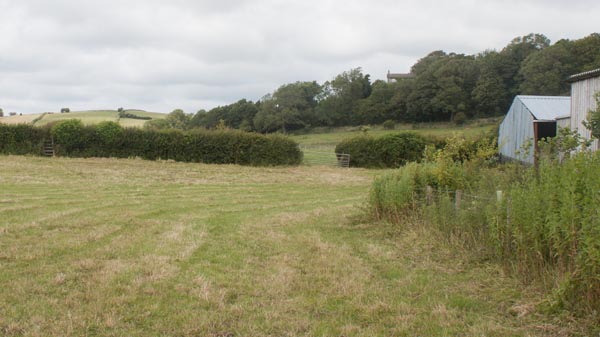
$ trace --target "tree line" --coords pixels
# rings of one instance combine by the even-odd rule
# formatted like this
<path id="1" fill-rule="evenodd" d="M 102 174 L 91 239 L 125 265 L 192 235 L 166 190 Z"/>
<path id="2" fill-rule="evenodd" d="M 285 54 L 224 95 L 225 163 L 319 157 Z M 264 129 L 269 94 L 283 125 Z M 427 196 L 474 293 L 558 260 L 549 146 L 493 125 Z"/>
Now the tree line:
<path id="1" fill-rule="evenodd" d="M 578 40 L 560 40 L 553 44 L 545 35 L 534 33 L 514 39 L 500 51 L 488 50 L 472 55 L 434 51 L 419 60 L 411 69 L 412 77 L 389 83 L 379 80 L 372 82 L 369 74 L 364 74 L 361 68 L 350 69 L 321 84 L 314 81 L 287 83 L 255 102 L 243 99 L 231 104 L 217 107 L 207 111 L 201 110 L 194 114 L 186 114 L 179 109 L 175 110 L 164 121 L 156 120 L 148 122 L 149 128 L 231 128 L 266 133 L 279 131 L 284 132 L 320 126 L 326 127 L 379 124 L 389 120 L 397 122 L 414 123 L 440 121 L 463 121 L 467 119 L 502 115 L 507 111 L 515 95 L 521 94 L 536 95 L 569 95 L 570 87 L 567 78 L 573 74 L 600 67 L 600 34 L 595 33 Z"/>

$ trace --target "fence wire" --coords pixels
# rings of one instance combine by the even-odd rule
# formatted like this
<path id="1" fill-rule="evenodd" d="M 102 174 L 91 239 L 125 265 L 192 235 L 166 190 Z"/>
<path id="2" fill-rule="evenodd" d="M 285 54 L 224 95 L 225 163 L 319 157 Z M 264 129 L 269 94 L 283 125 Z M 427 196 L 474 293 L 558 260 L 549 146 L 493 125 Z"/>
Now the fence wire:
<path id="1" fill-rule="evenodd" d="M 303 164 L 310 166 L 324 166 L 341 167 L 345 168 L 349 167 L 350 160 L 350 156 L 347 154 L 338 154 L 333 152 L 319 151 L 311 149 L 302 149 L 304 155 Z"/>

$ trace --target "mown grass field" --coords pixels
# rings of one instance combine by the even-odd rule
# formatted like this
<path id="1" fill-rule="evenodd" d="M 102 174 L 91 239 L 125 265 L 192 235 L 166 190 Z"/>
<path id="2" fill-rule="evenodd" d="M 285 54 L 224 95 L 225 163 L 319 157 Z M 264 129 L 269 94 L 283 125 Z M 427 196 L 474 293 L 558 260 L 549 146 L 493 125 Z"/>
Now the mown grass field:
<path id="1" fill-rule="evenodd" d="M 521 287 L 495 264 L 470 259 L 465 251 L 447 246 L 435 233 L 416 227 L 373 223 L 363 216 L 363 206 L 375 171 L 313 167 L 261 168 L 107 159 L 77 159 L 0 156 L 0 336 L 331 336 L 513 336 L 571 334 L 577 328 L 557 325 L 552 318 L 535 312 L 536 293 Z"/>
<path id="2" fill-rule="evenodd" d="M 13 124 L 30 124 L 32 123 L 37 126 L 43 126 L 49 123 L 69 119 L 80 119 L 84 124 L 89 125 L 97 124 L 104 121 L 110 121 L 117 122 L 124 127 L 142 127 L 147 120 L 124 118 L 118 118 L 118 112 L 115 110 L 92 110 L 88 111 L 75 111 L 68 113 L 60 113 L 30 114 L 19 116 L 12 116 L 0 118 L 0 123 Z M 154 119 L 161 119 L 166 117 L 166 114 L 154 112 L 150 112 L 138 110 L 125 110 L 131 113 L 135 114 L 139 116 L 150 117 Z"/>

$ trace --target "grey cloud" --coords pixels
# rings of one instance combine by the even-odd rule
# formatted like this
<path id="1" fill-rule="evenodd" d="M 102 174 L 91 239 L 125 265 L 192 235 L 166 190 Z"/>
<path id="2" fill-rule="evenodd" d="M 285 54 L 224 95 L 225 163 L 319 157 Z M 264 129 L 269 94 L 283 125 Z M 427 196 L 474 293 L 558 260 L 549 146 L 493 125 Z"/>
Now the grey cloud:
<path id="1" fill-rule="evenodd" d="M 232 102 L 242 98 L 255 100 L 283 84 L 299 80 L 315 80 L 322 82 L 348 69 L 360 66 L 375 79 L 384 77 L 387 70 L 408 71 L 411 65 L 431 51 L 441 49 L 454 52 L 469 53 L 502 48 L 514 37 L 533 32 L 544 33 L 553 40 L 583 37 L 593 32 L 600 8 L 594 1 L 531 0 L 527 1 L 503 0 L 480 2 L 473 0 L 444 1 L 424 0 L 378 0 L 366 2 L 361 0 L 308 0 L 304 1 L 252 0 L 195 1 L 191 0 L 112 0 L 98 1 L 54 0 L 0 0 L 0 91 L 0 106 L 6 111 L 40 112 L 62 106 L 86 109 L 119 106 L 142 108 L 167 112 L 177 107 L 190 112 Z"/>

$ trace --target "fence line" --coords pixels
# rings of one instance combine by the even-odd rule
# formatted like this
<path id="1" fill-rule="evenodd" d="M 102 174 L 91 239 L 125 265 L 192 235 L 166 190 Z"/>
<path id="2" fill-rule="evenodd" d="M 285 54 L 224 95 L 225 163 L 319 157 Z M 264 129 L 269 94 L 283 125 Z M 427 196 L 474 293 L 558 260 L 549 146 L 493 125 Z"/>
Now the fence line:
<path id="1" fill-rule="evenodd" d="M 342 154 L 333 152 L 319 151 L 313 149 L 301 148 L 304 155 L 303 164 L 311 166 L 333 166 L 337 167 L 348 168 L 350 163 L 350 154 Z"/>
<path id="2" fill-rule="evenodd" d="M 504 194 L 502 190 L 498 190 L 495 192 L 495 196 L 486 196 L 470 194 L 466 193 L 462 190 L 439 190 L 434 188 L 430 186 L 423 188 L 418 188 L 414 189 L 414 191 L 423 195 L 424 197 L 424 201 L 428 204 L 434 203 L 434 199 L 439 202 L 441 196 L 453 197 L 454 201 L 455 209 L 459 209 L 464 204 L 470 201 L 495 201 L 499 203 L 503 201 Z"/>

